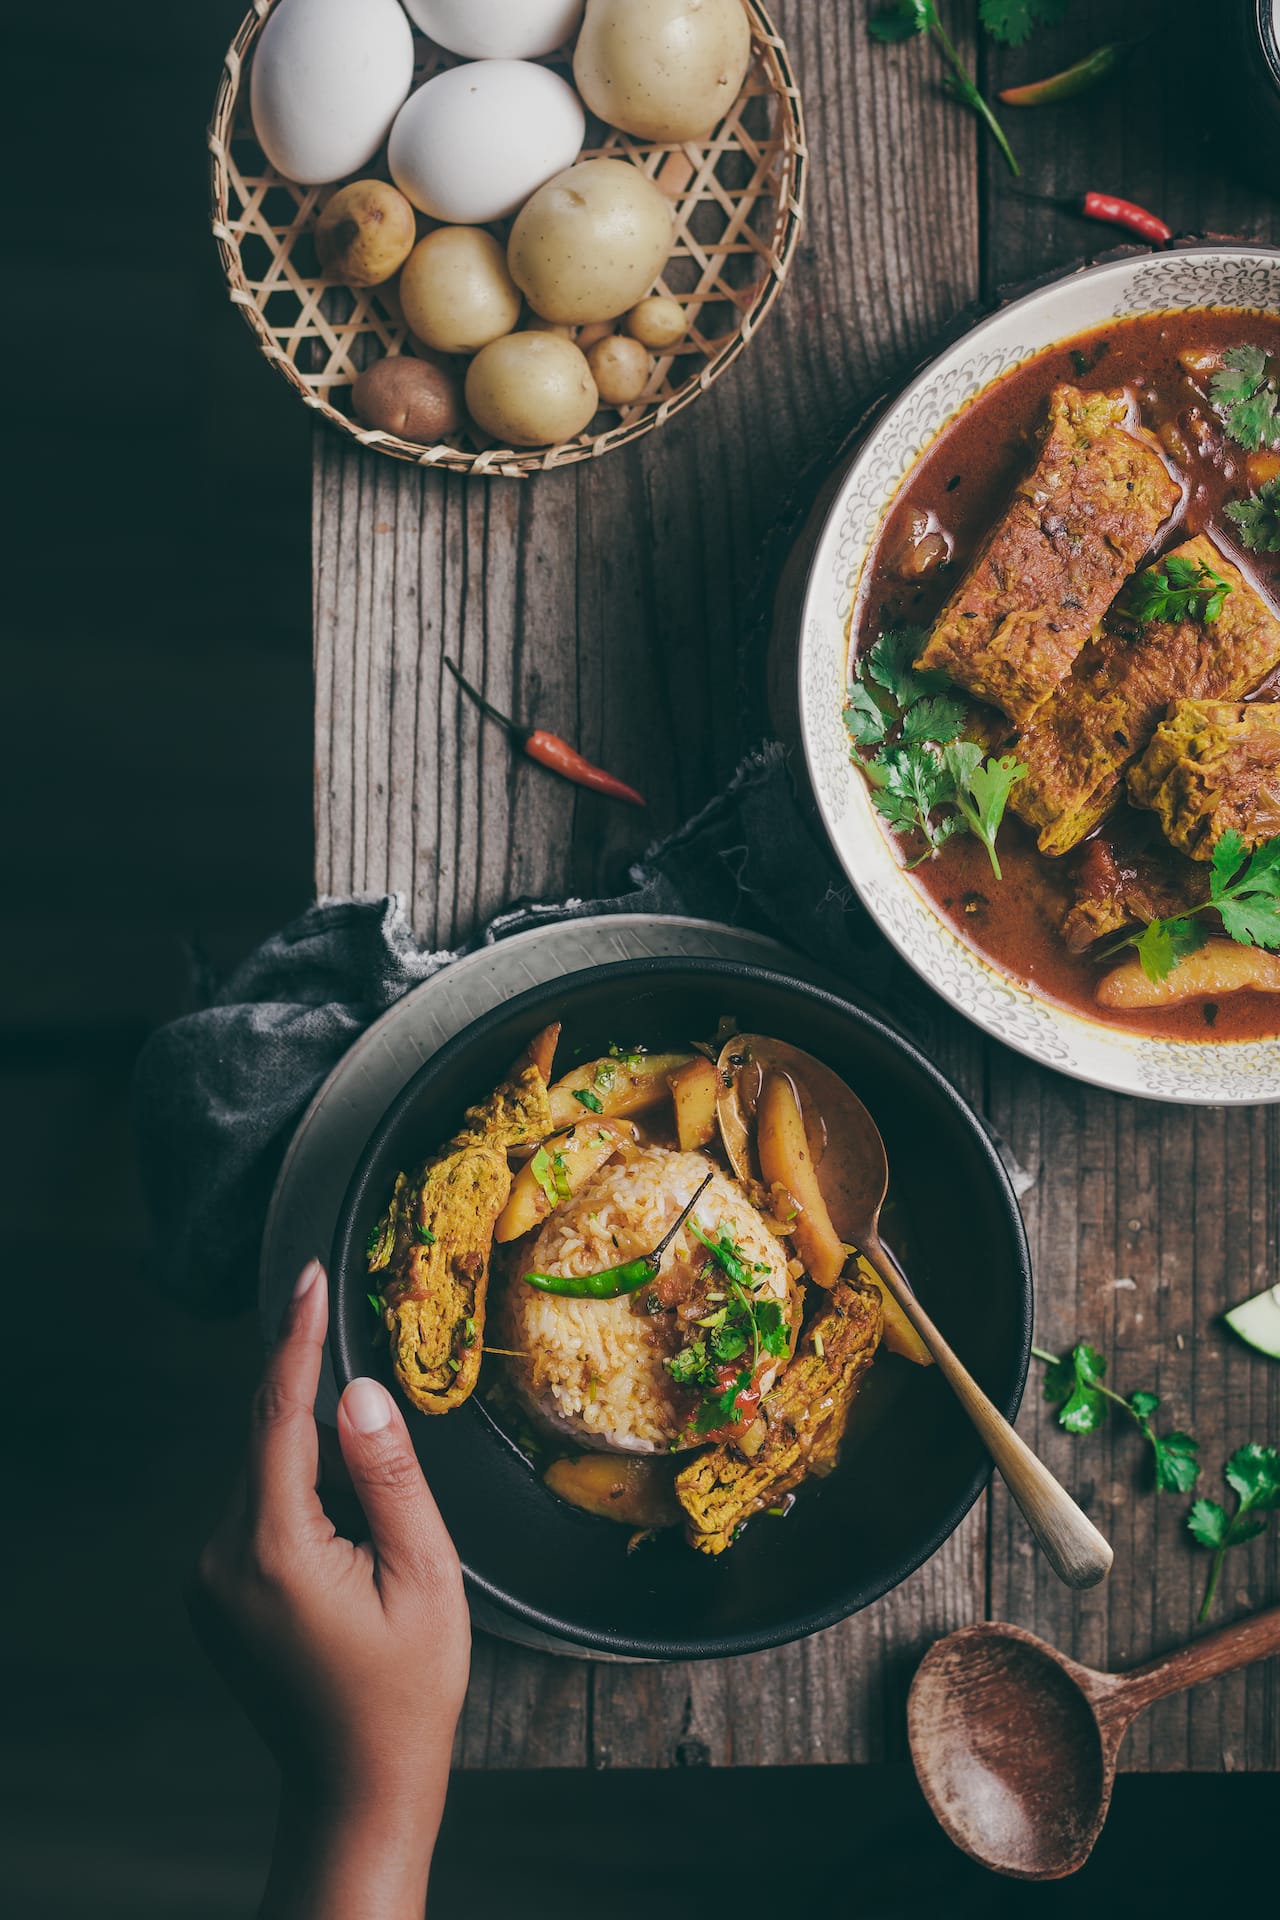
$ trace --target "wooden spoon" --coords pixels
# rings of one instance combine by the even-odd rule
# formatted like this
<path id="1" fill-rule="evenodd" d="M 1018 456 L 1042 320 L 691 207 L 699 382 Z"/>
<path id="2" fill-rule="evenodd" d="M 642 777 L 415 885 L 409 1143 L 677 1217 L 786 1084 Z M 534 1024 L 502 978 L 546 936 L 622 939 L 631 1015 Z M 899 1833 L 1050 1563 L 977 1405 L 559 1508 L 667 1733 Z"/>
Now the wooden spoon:
<path id="1" fill-rule="evenodd" d="M 915 1675 L 908 1701 L 908 1735 L 916 1773 L 928 1803 L 947 1835 L 967 1854 L 991 1870 L 1024 1879 L 1059 1879 L 1083 1865 L 1101 1832 L 1109 1808 L 1119 1748 L 1132 1718 L 1156 1700 L 1280 1652 L 1280 1607 L 1275 1607 L 1191 1643 L 1124 1676 L 1098 1672 L 1073 1662 L 1033 1634 L 1014 1626 L 990 1622 L 961 1629 L 932 1646 Z"/>
<path id="2" fill-rule="evenodd" d="M 849 1090 L 841 1111 L 842 1181 L 838 1200 L 826 1194 L 836 1229 L 866 1258 L 919 1335 L 977 1431 L 1055 1572 L 1065 1583 L 1078 1588 L 1090 1587 L 1105 1577 L 1114 1559 L 1109 1543 L 981 1389 L 920 1304 L 901 1269 L 879 1237 L 879 1217 L 887 1192 L 889 1173 L 887 1154 L 879 1129 L 861 1101 Z"/>

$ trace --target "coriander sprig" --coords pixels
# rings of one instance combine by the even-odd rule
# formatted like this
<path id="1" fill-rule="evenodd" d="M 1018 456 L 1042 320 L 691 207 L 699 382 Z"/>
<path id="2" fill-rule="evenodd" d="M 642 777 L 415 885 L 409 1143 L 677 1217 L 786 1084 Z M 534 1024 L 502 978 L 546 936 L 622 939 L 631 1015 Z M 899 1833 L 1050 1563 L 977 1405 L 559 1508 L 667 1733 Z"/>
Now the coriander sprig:
<path id="1" fill-rule="evenodd" d="M 1157 622 L 1176 624 L 1189 619 L 1210 625 L 1219 620 L 1232 584 L 1207 564 L 1172 553 L 1162 562 L 1134 576 L 1124 602 L 1124 610 L 1142 623 Z"/>
<path id="2" fill-rule="evenodd" d="M 1101 957 L 1107 958 L 1131 945 L 1136 948 L 1145 975 L 1155 983 L 1165 978 L 1180 959 L 1200 948 L 1209 936 L 1199 915 L 1212 909 L 1218 912 L 1224 931 L 1232 941 L 1271 950 L 1280 949 L 1280 835 L 1268 840 L 1249 854 L 1243 837 L 1234 828 L 1223 834 L 1215 846 L 1210 865 L 1210 897 L 1183 915 L 1154 919 L 1138 934 L 1131 935 L 1107 948 Z"/>
<path id="3" fill-rule="evenodd" d="M 1210 380 L 1210 398 L 1229 436 L 1250 453 L 1273 447 L 1280 441 L 1280 398 L 1275 369 L 1270 366 L 1263 350 L 1255 346 L 1243 345 L 1227 351 L 1223 356 L 1223 367 Z"/>
<path id="4" fill-rule="evenodd" d="M 959 739 L 967 718 L 967 707 L 942 674 L 917 671 L 914 664 L 926 637 L 920 629 L 904 626 L 884 631 L 857 667 L 847 695 L 844 719 L 855 759 L 868 781 L 874 805 L 895 831 L 920 835 L 926 849 L 919 860 L 934 857 L 953 834 L 968 828 L 986 847 L 995 878 L 1002 878 L 994 842 L 1013 786 L 1027 771 L 1013 755 L 986 757 L 980 745 Z"/>
<path id="5" fill-rule="evenodd" d="M 1187 1516 L 1186 1525 L 1196 1543 L 1212 1551 L 1214 1556 L 1198 1618 L 1202 1624 L 1209 1618 L 1227 1550 L 1262 1534 L 1267 1524 L 1265 1513 L 1280 1507 L 1280 1449 L 1251 1442 L 1236 1451 L 1225 1464 L 1224 1475 L 1236 1498 L 1236 1510 L 1229 1516 L 1220 1503 L 1204 1498 L 1195 1501 Z"/>
<path id="6" fill-rule="evenodd" d="M 979 12 L 983 24 L 992 37 L 1008 45 L 1021 46 L 1040 26 L 1058 24 L 1065 16 L 1070 0 L 980 0 Z"/>
<path id="7" fill-rule="evenodd" d="M 1280 476 L 1263 483 L 1255 494 L 1246 499 L 1228 502 L 1223 511 L 1236 527 L 1243 545 L 1252 552 L 1280 553 Z"/>
<path id="8" fill-rule="evenodd" d="M 948 90 L 988 126 L 1014 176 L 1021 170 L 998 120 L 965 65 L 940 20 L 934 0 L 893 0 L 869 21 L 871 34 L 884 42 L 898 42 L 920 35 L 932 35 L 949 67 Z M 983 0 L 984 22 L 996 37 L 1013 40 L 1018 25 L 1014 18 L 1011 31 L 1000 31 L 993 22 L 1003 14 L 1016 16 L 1019 10 L 1032 15 L 1065 4 L 1065 0 Z"/>
<path id="9" fill-rule="evenodd" d="M 1094 1346 L 1080 1342 L 1063 1358 L 1033 1346 L 1032 1354 L 1047 1365 L 1042 1389 L 1046 1400 L 1058 1403 L 1058 1423 L 1071 1433 L 1082 1434 L 1095 1430 L 1105 1418 L 1108 1403 L 1124 1411 L 1151 1446 L 1156 1486 L 1162 1491 L 1187 1492 L 1194 1487 L 1199 1471 L 1197 1441 L 1178 1429 L 1162 1435 L 1155 1432 L 1152 1417 L 1161 1404 L 1159 1396 L 1143 1389 L 1124 1396 L 1106 1384 L 1107 1359 Z"/>

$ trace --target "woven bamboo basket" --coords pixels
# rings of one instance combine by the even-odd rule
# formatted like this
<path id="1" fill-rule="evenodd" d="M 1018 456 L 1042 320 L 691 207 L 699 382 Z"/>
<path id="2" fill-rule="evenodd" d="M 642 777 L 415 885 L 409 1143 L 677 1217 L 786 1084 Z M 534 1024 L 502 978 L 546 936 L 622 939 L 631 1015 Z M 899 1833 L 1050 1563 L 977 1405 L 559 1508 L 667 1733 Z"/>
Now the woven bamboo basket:
<path id="1" fill-rule="evenodd" d="M 472 429 L 429 447 L 359 425 L 349 414 L 352 383 L 363 368 L 381 355 L 414 350 L 398 304 L 395 279 L 375 288 L 349 289 L 322 277 L 312 239 L 315 217 L 338 186 L 300 187 L 272 169 L 254 138 L 248 105 L 247 64 L 274 0 L 254 0 L 225 57 L 208 134 L 211 163 L 211 221 L 229 290 L 265 355 L 311 409 L 361 444 L 415 464 L 464 472 L 517 477 L 597 456 L 638 439 L 696 400 L 746 347 L 782 286 L 799 235 L 806 166 L 802 108 L 784 44 L 758 0 L 744 0 L 753 33 L 753 63 L 735 106 L 708 141 L 674 146 L 640 142 L 589 118 L 582 159 L 610 155 L 639 165 L 672 200 L 675 211 L 673 251 L 655 288 L 681 301 L 689 330 L 676 350 L 657 355 L 645 394 L 626 409 L 602 409 L 585 433 L 554 447 L 514 450 L 497 447 Z M 415 32 L 415 87 L 458 60 Z M 383 150 L 359 175 L 388 177 Z M 545 62 L 567 71 L 568 52 Z M 436 224 L 419 216 L 420 233 Z"/>

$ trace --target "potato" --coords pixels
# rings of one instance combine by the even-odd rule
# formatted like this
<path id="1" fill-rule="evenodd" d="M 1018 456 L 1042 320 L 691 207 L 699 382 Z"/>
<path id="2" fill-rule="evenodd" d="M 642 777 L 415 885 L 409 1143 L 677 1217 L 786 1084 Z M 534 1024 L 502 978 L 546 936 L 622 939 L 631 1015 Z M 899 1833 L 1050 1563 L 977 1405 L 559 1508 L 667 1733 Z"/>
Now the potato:
<path id="1" fill-rule="evenodd" d="M 376 286 L 391 278 L 401 267 L 414 247 L 417 223 L 412 205 L 396 188 L 376 178 L 353 182 L 337 190 L 319 214 L 314 232 L 318 258 L 327 275 L 354 287 Z"/>
<path id="2" fill-rule="evenodd" d="M 364 425 L 421 444 L 433 444 L 457 429 L 462 419 L 458 379 L 435 364 L 402 354 L 378 359 L 356 379 L 351 400 L 356 418 Z"/>
<path id="3" fill-rule="evenodd" d="M 563 1126 L 594 1110 L 591 1103 L 598 1101 L 601 1113 L 607 1116 L 624 1116 L 651 1108 L 671 1096 L 667 1077 L 696 1057 L 687 1052 L 670 1052 L 617 1058 L 612 1056 L 582 1064 L 553 1085 L 548 1092 L 554 1125 Z M 580 1091 L 588 1096 L 586 1103 L 575 1097 Z"/>
<path id="4" fill-rule="evenodd" d="M 477 425 L 497 441 L 516 446 L 538 446 L 571 439 L 587 427 L 598 407 L 597 391 L 584 355 L 572 341 L 547 332 L 519 332 L 492 342 L 477 354 L 467 371 L 465 390 L 467 408 Z"/>
<path id="5" fill-rule="evenodd" d="M 509 239 L 508 262 L 512 277 L 536 313 L 548 320 L 577 324 L 612 319 L 633 306 L 648 291 L 671 250 L 672 204 L 637 167 L 615 158 L 583 161 L 555 176 L 535 192 L 515 218 Z"/>
<path id="6" fill-rule="evenodd" d="M 614 406 L 627 406 L 639 399 L 647 383 L 652 365 L 648 352 L 639 342 L 624 335 L 611 334 L 592 345 L 587 357 L 602 403 Z"/>
<path id="7" fill-rule="evenodd" d="M 552 1163 L 552 1178 L 557 1173 L 572 1195 L 616 1152 L 632 1144 L 627 1132 L 580 1110 L 581 1121 L 564 1133 L 553 1136 L 543 1143 L 548 1162 Z M 546 1166 L 536 1154 L 516 1174 L 506 1203 L 495 1225 L 494 1239 L 505 1244 L 529 1232 L 552 1213 L 553 1203 L 539 1176 L 546 1177 Z"/>
<path id="8" fill-rule="evenodd" d="M 1193 998 L 1210 998 L 1249 988 L 1265 992 L 1280 992 L 1280 955 L 1221 939 L 1211 939 L 1201 948 L 1179 960 L 1161 981 L 1149 980 L 1137 956 L 1110 972 L 1099 983 L 1094 994 L 1099 1005 L 1116 1010 L 1135 1010 L 1173 1006 Z"/>
<path id="9" fill-rule="evenodd" d="M 818 1285 L 829 1289 L 842 1274 L 846 1260 L 845 1247 L 834 1227 L 819 1186 L 800 1104 L 792 1081 L 781 1071 L 770 1069 L 765 1071 L 757 1109 L 757 1151 L 763 1182 L 769 1186 L 780 1184 L 791 1194 L 800 1211 L 790 1230 L 810 1278 Z"/>
<path id="10" fill-rule="evenodd" d="M 492 235 L 479 228 L 446 226 L 436 229 L 417 244 L 403 267 L 399 285 L 401 304 L 409 329 L 429 347 L 450 354 L 473 354 L 488 343 L 513 331 L 520 317 L 520 298 L 508 271 L 502 247 Z"/>
<path id="11" fill-rule="evenodd" d="M 555 1053 L 561 1030 L 561 1023 L 557 1021 L 544 1027 L 534 1035 L 518 1057 L 508 1075 L 508 1079 L 516 1079 L 527 1065 L 535 1066 L 544 1083 L 549 1083 Z"/>
<path id="12" fill-rule="evenodd" d="M 555 1495 L 591 1514 L 646 1530 L 679 1525 L 685 1516 L 674 1494 L 672 1461 L 591 1453 L 553 1461 L 544 1474 L 544 1482 Z"/>
<path id="13" fill-rule="evenodd" d="M 589 109 L 607 123 L 642 139 L 666 142 L 699 140 L 710 134 L 739 96 L 752 54 L 750 27 L 741 0 L 589 0 L 574 56 L 574 85 Z"/>
<path id="14" fill-rule="evenodd" d="M 622 323 L 624 332 L 651 350 L 664 350 L 677 344 L 687 334 L 688 324 L 684 310 L 677 301 L 667 295 L 650 295 L 641 301 L 625 315 Z"/>
<path id="15" fill-rule="evenodd" d="M 915 1364 L 924 1366 L 933 1364 L 932 1356 L 900 1306 L 881 1280 L 869 1261 L 859 1254 L 857 1261 L 858 1277 L 865 1282 L 876 1286 L 881 1294 L 883 1306 L 882 1342 L 885 1348 Z"/>
<path id="16" fill-rule="evenodd" d="M 679 1148 L 684 1151 L 701 1149 L 710 1144 L 717 1130 L 717 1101 L 720 1085 L 719 1076 L 713 1062 L 699 1055 L 668 1075 L 667 1080 L 673 1099 Z"/>

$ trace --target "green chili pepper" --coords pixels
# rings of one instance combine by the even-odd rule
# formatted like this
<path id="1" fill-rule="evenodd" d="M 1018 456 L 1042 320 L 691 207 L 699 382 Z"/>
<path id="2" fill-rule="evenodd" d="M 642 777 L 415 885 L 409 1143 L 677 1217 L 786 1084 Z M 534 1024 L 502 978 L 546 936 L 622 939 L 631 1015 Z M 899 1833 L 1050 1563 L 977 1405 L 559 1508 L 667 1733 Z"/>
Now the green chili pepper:
<path id="1" fill-rule="evenodd" d="M 659 1270 L 662 1257 L 714 1176 L 714 1169 L 705 1178 L 667 1233 L 651 1254 L 597 1272 L 580 1276 L 562 1276 L 527 1272 L 523 1277 L 525 1283 L 539 1290 L 564 1297 L 609 1300 L 622 1297 L 637 1290 L 655 1277 Z"/>
<path id="2" fill-rule="evenodd" d="M 1035 107 L 1071 99 L 1091 89 L 1109 76 L 1127 48 L 1119 43 L 1108 43 L 1098 48 L 1068 68 L 1037 82 L 1005 89 L 997 95 L 1004 104 L 1019 107 Z"/>

